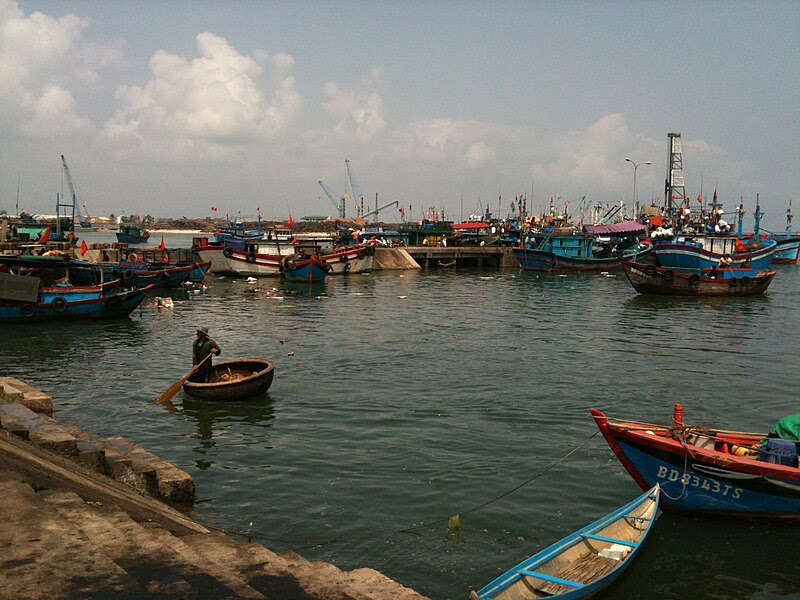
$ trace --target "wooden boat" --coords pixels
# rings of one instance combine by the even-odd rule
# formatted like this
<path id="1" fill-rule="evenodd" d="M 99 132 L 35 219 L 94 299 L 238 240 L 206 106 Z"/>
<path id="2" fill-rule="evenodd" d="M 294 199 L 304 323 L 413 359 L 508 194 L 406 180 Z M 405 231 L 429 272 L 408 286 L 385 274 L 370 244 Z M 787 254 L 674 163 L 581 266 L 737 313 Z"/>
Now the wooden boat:
<path id="1" fill-rule="evenodd" d="M 120 225 L 119 231 L 116 233 L 117 241 L 134 244 L 146 242 L 150 237 L 150 233 L 147 229 L 134 225 Z"/>
<path id="2" fill-rule="evenodd" d="M 274 366 L 271 361 L 256 359 L 239 359 L 218 362 L 212 366 L 208 382 L 187 381 L 183 386 L 184 391 L 189 395 L 199 399 L 222 401 L 236 401 L 263 394 L 268 390 L 273 380 Z"/>
<path id="3" fill-rule="evenodd" d="M 99 319 L 127 317 L 142 301 L 152 286 L 143 289 L 103 294 L 101 290 L 97 296 L 72 298 L 65 294 L 39 296 L 39 278 L 0 273 L 0 322 L 25 322 L 88 319 Z"/>
<path id="4" fill-rule="evenodd" d="M 690 235 L 675 236 L 665 239 L 653 239 L 653 254 L 658 260 L 659 265 L 672 270 L 696 272 L 717 266 L 721 257 L 727 254 L 731 256 L 733 267 L 749 267 L 756 271 L 767 270 L 777 249 L 777 241 L 768 239 L 762 240 L 741 240 L 733 235 Z"/>
<path id="5" fill-rule="evenodd" d="M 321 251 L 319 258 L 331 267 L 328 274 L 360 273 L 370 271 L 372 268 L 375 251 L 375 243 L 364 243 L 354 245 L 331 248 L 329 252 Z"/>
<path id="6" fill-rule="evenodd" d="M 569 599 L 586 597 L 609 585 L 630 564 L 648 535 L 657 517 L 660 488 L 656 485 L 639 497 L 606 516 L 559 541 L 517 565 L 478 591 L 470 594 L 470 600 L 523 600 L 541 598 L 558 598 Z"/>
<path id="7" fill-rule="evenodd" d="M 184 266 L 161 266 L 123 261 L 118 263 L 93 263 L 86 261 L 73 260 L 68 266 L 69 279 L 75 284 L 84 285 L 90 285 L 101 282 L 106 282 L 119 278 L 126 284 L 141 286 L 152 285 L 162 287 L 178 287 L 188 280 L 196 265 L 192 264 Z"/>
<path id="8" fill-rule="evenodd" d="M 53 303 L 60 304 L 64 301 L 70 302 L 78 300 L 92 299 L 107 295 L 113 292 L 122 285 L 122 279 L 116 279 L 109 282 L 98 285 L 78 286 L 65 282 L 57 282 L 52 286 L 41 288 L 39 294 L 39 302 L 45 303 L 49 302 Z"/>
<path id="9" fill-rule="evenodd" d="M 583 231 L 563 231 L 547 230 L 527 233 L 523 246 L 512 249 L 522 269 L 539 271 L 562 270 L 607 270 L 620 268 L 624 260 L 640 260 L 651 252 L 652 248 L 650 244 L 641 243 L 637 236 L 644 234 L 646 228 L 638 222 L 629 221 L 606 226 L 586 226 Z"/>
<path id="10" fill-rule="evenodd" d="M 661 425 L 609 418 L 599 410 L 590 409 L 598 427 L 617 457 L 643 490 L 659 483 L 662 488 L 661 507 L 684 511 L 751 516 L 800 518 L 800 468 L 758 460 L 759 452 L 753 450 L 766 435 L 759 433 L 736 432 L 706 427 L 684 425 L 682 405 L 675 404 L 671 425 Z"/>
<path id="11" fill-rule="evenodd" d="M 626 261 L 623 266 L 626 275 L 631 284 L 638 293 L 677 296 L 751 296 L 763 294 L 776 274 L 775 270 L 757 272 L 748 268 L 703 269 L 700 273 L 689 274 L 653 265 Z"/>

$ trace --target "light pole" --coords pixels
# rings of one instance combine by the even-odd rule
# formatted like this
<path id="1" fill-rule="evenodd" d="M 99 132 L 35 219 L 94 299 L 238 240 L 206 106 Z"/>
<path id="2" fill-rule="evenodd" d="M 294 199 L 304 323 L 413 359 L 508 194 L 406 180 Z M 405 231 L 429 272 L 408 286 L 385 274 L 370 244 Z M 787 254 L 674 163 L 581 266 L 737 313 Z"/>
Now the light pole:
<path id="1" fill-rule="evenodd" d="M 638 211 L 637 184 L 636 186 L 636 172 L 639 166 L 643 164 L 650 165 L 651 161 L 636 163 L 628 157 L 624 159 L 634 165 L 633 194 L 634 218 L 636 218 Z"/>

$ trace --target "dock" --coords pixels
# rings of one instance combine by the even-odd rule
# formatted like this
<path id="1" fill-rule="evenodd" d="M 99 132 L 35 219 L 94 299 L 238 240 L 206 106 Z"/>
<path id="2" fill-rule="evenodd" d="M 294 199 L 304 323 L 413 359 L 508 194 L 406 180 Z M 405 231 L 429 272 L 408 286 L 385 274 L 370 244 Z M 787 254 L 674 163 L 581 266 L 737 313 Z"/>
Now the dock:
<path id="1" fill-rule="evenodd" d="M 325 562 L 311 562 L 292 552 L 276 553 L 257 543 L 238 540 L 223 531 L 215 531 L 189 518 L 187 511 L 195 497 L 192 477 L 128 440 L 118 437 L 100 438 L 49 417 L 54 412 L 50 396 L 15 378 L 0 377 L 0 521 L 0 597 L 20 599 L 59 598 L 261 599 L 340 600 L 427 600 L 423 596 L 368 567 L 345 571 Z"/>

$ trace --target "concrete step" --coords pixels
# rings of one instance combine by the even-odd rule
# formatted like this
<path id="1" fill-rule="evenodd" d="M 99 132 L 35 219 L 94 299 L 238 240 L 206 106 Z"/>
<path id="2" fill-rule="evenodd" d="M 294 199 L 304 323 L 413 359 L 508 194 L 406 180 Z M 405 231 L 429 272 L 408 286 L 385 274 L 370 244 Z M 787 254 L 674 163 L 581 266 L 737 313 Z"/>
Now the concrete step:
<path id="1" fill-rule="evenodd" d="M 293 552 L 278 554 L 256 543 L 240 543 L 219 533 L 186 536 L 182 539 L 210 562 L 214 562 L 240 574 L 250 586 L 273 599 L 290 600 L 424 600 L 424 597 L 372 569 L 364 568 L 346 572 L 329 563 L 309 561 Z"/>
<path id="2" fill-rule="evenodd" d="M 0 427 L 34 443 L 38 446 L 65 456 L 78 456 L 78 451 L 76 439 L 61 427 L 51 418 L 45 415 L 34 412 L 20 403 L 0 404 Z"/>
<path id="3" fill-rule="evenodd" d="M 182 599 L 215 600 L 259 597 L 251 594 L 243 596 L 211 575 L 203 568 L 187 560 L 162 541 L 148 529 L 137 523 L 126 514 L 110 507 L 95 507 L 90 511 L 85 509 L 85 504 L 73 494 L 56 491 L 47 496 L 47 502 L 65 523 L 74 531 L 78 531 L 93 543 L 98 549 L 126 572 L 147 593 L 141 597 L 178 598 Z"/>
<path id="4" fill-rule="evenodd" d="M 173 505 L 190 506 L 194 500 L 194 481 L 190 475 L 126 439 L 118 436 L 103 438 L 91 434 L 71 425 L 58 423 L 48 416 L 33 411 L 19 403 L 0 404 L 0 428 L 30 441 L 43 448 L 72 459 L 96 471 L 122 482 L 139 491 Z"/>
<path id="5" fill-rule="evenodd" d="M 53 412 L 52 401 L 52 397 L 45 393 L 13 377 L 0 377 L 0 403 L 19 402 L 34 411 L 52 416 Z"/>
<path id="6" fill-rule="evenodd" d="M 83 535 L 67 525 L 55 511 L 49 509 L 42 497 L 29 486 L 20 481 L 17 473 L 2 473 L 0 477 L 3 492 L 0 496 L 0 597 L 19 599 L 64 598 L 91 598 L 130 599 L 143 597 L 139 585 Z"/>

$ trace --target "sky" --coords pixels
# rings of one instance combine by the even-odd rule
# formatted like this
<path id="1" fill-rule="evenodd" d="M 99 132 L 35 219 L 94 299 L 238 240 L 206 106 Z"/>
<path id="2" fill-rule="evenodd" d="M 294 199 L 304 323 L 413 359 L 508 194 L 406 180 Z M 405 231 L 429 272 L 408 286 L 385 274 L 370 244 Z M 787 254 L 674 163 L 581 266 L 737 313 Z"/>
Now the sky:
<path id="1" fill-rule="evenodd" d="M 800 4 L 795 1 L 471 1 L 359 1 L 131 0 L 127 2 L 0 0 L 0 208 L 52 214 L 57 193 L 67 192 L 60 155 L 65 156 L 80 203 L 90 215 L 131 214 L 178 217 L 261 214 L 266 219 L 336 214 L 318 181 L 322 180 L 338 195 L 351 191 L 344 164 L 349 159 L 357 188 L 369 208 L 397 200 L 414 221 L 432 207 L 456 221 L 486 207 L 504 217 L 514 196 L 525 194 L 529 212 L 541 212 L 553 197 L 561 205 L 632 203 L 635 172 L 639 203 L 663 203 L 669 132 L 681 132 L 687 195 L 717 196 L 729 211 L 743 198 L 750 227 L 758 193 L 766 227 L 782 231 L 789 202 L 800 213 Z M 383 210 L 381 220 L 400 221 L 397 207 Z M 355 216 L 351 197 L 346 215 Z"/>

